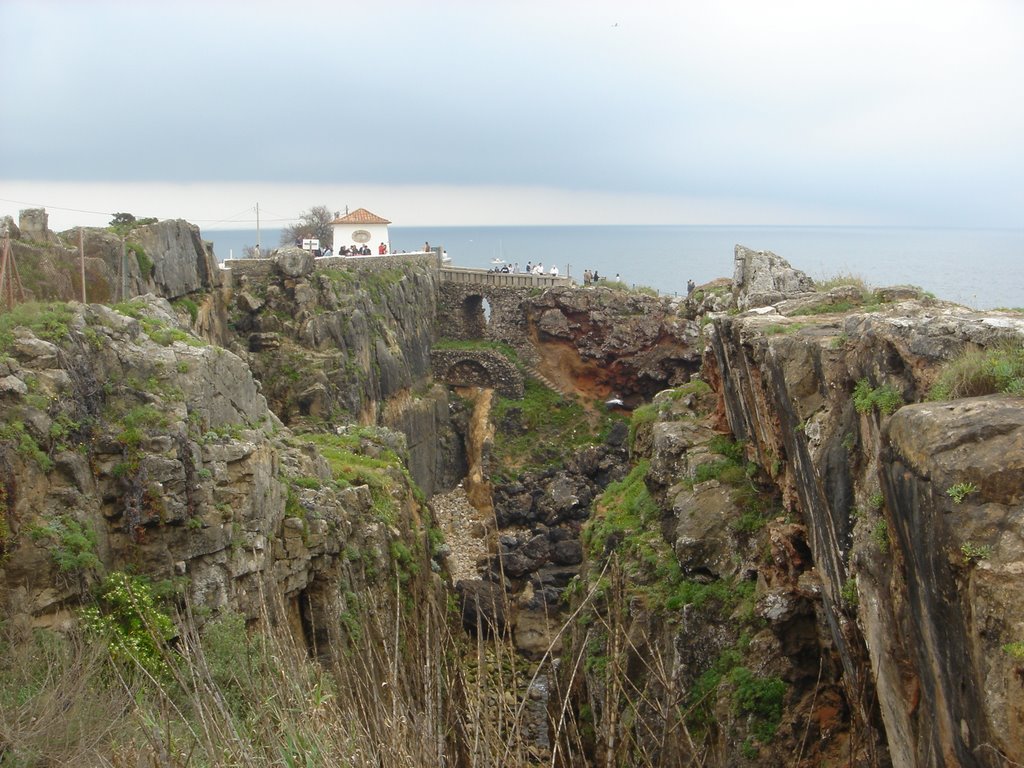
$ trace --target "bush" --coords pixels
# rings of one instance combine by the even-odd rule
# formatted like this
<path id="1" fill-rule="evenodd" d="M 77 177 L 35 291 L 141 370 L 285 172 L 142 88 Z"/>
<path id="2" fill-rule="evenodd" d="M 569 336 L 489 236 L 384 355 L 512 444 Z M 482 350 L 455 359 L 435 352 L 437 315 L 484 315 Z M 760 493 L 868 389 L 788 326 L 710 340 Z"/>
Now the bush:
<path id="1" fill-rule="evenodd" d="M 954 504 L 960 504 L 966 497 L 966 496 L 979 490 L 977 485 L 971 482 L 959 482 L 946 489 L 946 494 L 953 500 Z"/>
<path id="2" fill-rule="evenodd" d="M 68 514 L 61 514 L 47 520 L 44 524 L 33 526 L 27 532 L 34 541 L 45 543 L 48 550 L 59 571 L 65 574 L 94 572 L 100 569 L 101 563 L 97 554 L 97 533 L 88 525 L 80 522 Z"/>
<path id="3" fill-rule="evenodd" d="M 1024 346 L 1018 338 L 1001 342 L 985 350 L 968 350 L 944 366 L 938 378 L 928 393 L 928 399 L 934 401 L 1001 393 L 1024 395 Z"/>
<path id="4" fill-rule="evenodd" d="M 29 329 L 39 338 L 57 343 L 65 340 L 69 333 L 69 324 L 72 313 L 66 304 L 57 302 L 50 303 L 26 302 L 15 306 L 9 310 L 0 314 L 0 352 L 10 350 L 14 341 L 13 329 L 19 326 L 23 326 Z"/>
<path id="5" fill-rule="evenodd" d="M 853 402 L 858 413 L 865 414 L 877 409 L 882 415 L 889 415 L 902 407 L 905 403 L 901 392 L 890 385 L 883 385 L 873 389 L 868 380 L 865 378 L 858 381 L 853 392 Z"/>

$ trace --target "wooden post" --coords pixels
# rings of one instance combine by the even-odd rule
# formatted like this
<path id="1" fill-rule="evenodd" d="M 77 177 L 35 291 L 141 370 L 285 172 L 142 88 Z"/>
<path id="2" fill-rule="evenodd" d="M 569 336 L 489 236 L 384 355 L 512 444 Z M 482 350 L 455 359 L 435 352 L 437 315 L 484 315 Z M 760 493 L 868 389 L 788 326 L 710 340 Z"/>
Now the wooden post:
<path id="1" fill-rule="evenodd" d="M 127 292 L 126 245 L 124 235 L 121 238 L 121 255 L 120 266 L 121 300 L 122 302 L 127 301 Z"/>
<path id="2" fill-rule="evenodd" d="M 2 252 L 0 252 L 0 298 L 7 298 L 7 310 L 13 309 L 13 285 L 10 291 L 7 285 L 7 272 L 10 250 L 8 234 L 5 229 L 4 235 Z"/>
<path id="3" fill-rule="evenodd" d="M 86 304 L 87 302 L 85 276 L 84 243 L 84 234 L 83 229 L 79 226 L 79 241 L 80 261 L 81 285 L 82 303 Z"/>

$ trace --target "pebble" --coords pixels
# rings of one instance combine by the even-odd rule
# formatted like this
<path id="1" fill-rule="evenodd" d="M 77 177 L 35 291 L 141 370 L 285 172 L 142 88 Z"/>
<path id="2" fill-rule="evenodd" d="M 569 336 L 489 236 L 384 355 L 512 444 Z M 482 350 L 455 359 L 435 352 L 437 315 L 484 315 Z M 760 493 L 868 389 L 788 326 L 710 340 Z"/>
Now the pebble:
<path id="1" fill-rule="evenodd" d="M 450 492 L 433 496 L 432 501 L 438 523 L 444 533 L 449 552 L 445 559 L 454 583 L 463 580 L 480 579 L 480 574 L 477 563 L 487 561 L 487 550 L 486 533 L 489 521 L 483 519 L 483 515 L 471 505 L 461 484 Z"/>

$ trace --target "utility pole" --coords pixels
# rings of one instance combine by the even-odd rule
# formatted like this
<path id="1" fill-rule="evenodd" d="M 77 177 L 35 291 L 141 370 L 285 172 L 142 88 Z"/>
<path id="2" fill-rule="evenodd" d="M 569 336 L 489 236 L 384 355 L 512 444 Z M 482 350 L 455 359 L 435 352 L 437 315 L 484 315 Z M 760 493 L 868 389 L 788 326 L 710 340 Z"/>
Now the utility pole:
<path id="1" fill-rule="evenodd" d="M 257 242 L 256 255 L 258 258 L 261 257 L 261 246 L 260 225 L 259 210 L 259 206 L 258 201 L 255 207 L 256 216 L 257 232 Z"/>

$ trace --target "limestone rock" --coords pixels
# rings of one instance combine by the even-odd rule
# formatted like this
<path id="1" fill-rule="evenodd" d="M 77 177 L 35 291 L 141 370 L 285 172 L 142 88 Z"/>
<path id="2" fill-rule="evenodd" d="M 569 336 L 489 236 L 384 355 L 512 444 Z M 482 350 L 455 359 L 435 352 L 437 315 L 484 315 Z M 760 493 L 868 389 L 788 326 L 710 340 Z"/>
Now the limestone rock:
<path id="1" fill-rule="evenodd" d="M 794 268 L 783 258 L 769 251 L 756 251 L 737 244 L 735 248 L 734 261 L 733 292 L 738 308 L 742 310 L 768 305 L 799 294 L 814 291 L 814 281 L 801 271 Z"/>
<path id="2" fill-rule="evenodd" d="M 312 252 L 297 247 L 289 247 L 275 251 L 271 258 L 276 269 L 284 276 L 290 278 L 297 278 L 306 276 L 312 273 L 315 263 L 315 259 Z"/>

